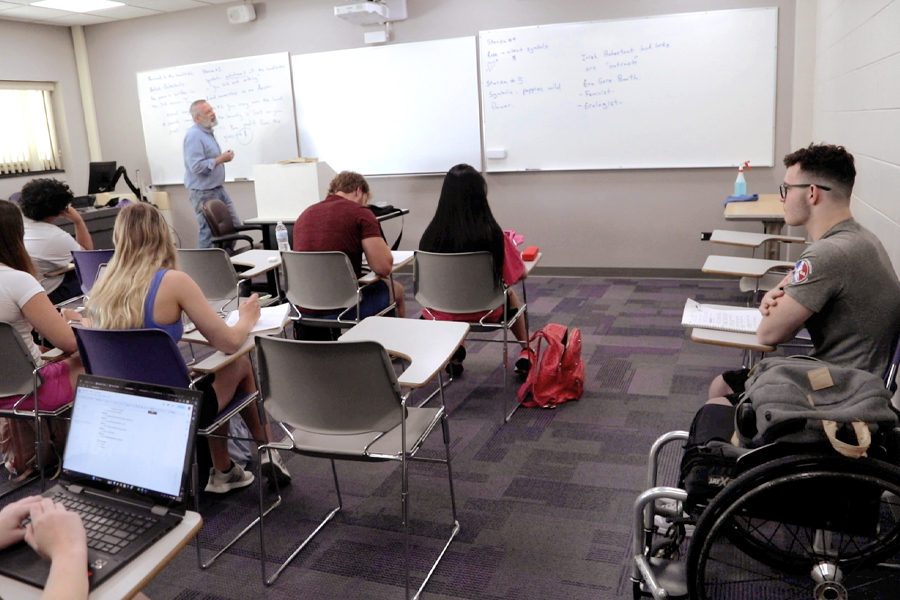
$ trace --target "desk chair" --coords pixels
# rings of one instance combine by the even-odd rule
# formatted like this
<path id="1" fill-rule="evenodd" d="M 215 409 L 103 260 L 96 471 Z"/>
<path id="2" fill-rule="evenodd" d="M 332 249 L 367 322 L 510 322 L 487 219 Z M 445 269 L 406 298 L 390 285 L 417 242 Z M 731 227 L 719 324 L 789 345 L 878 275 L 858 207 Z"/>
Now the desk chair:
<path id="1" fill-rule="evenodd" d="M 206 390 L 212 391 L 202 377 L 192 378 L 175 341 L 164 331 L 157 329 L 110 330 L 87 328 L 76 326 L 74 328 L 83 366 L 88 374 L 166 386 Z M 225 408 L 216 415 L 212 423 L 198 430 L 198 436 L 212 437 L 217 429 L 259 398 L 259 393 L 237 394 Z M 198 533 L 197 552 L 198 567 L 206 569 L 224 552 L 255 526 L 259 519 L 255 519 L 220 550 L 207 562 L 203 563 Z M 199 513 L 199 492 L 197 451 L 195 447 L 193 482 L 194 510 Z M 266 511 L 271 511 L 280 501 L 280 496 L 278 501 Z"/>
<path id="2" fill-rule="evenodd" d="M 413 460 L 446 464 L 453 518 L 450 536 L 415 595 L 419 597 L 460 528 L 457 518 L 449 446 L 450 437 L 445 407 L 433 408 L 406 407 L 409 393 L 402 395 L 391 361 L 383 346 L 373 341 L 336 342 L 310 342 L 258 337 L 259 371 L 263 404 L 288 435 L 284 440 L 259 446 L 260 458 L 267 449 L 283 449 L 307 456 L 330 459 L 339 503 L 286 560 L 271 577 L 267 577 L 263 505 L 263 487 L 259 486 L 261 569 L 264 584 L 271 585 L 286 567 L 309 542 L 343 507 L 334 460 L 344 460 L 374 462 L 397 461 L 401 463 L 401 507 L 404 541 L 406 599 L 410 598 L 408 463 Z M 417 454 L 425 440 L 440 422 L 445 450 L 445 459 L 419 457 Z"/>
<path id="3" fill-rule="evenodd" d="M 101 250 L 75 250 L 71 251 L 75 267 L 75 271 L 85 297 L 89 294 L 95 283 L 100 266 L 105 263 L 109 263 L 114 254 L 114 250 L 108 249 Z"/>
<path id="4" fill-rule="evenodd" d="M 360 307 L 363 290 L 366 286 L 360 287 L 354 270 L 347 255 L 341 252 L 286 252 L 281 252 L 285 296 L 298 315 L 291 318 L 301 325 L 343 329 L 351 327 L 367 316 L 360 317 Z M 319 311 L 340 310 L 338 314 L 323 316 L 308 316 L 300 312 L 301 307 L 306 309 Z M 375 316 L 382 316 L 396 309 L 396 303 L 392 302 Z"/>
<path id="5" fill-rule="evenodd" d="M 237 309 L 237 301 L 240 295 L 240 286 L 241 282 L 227 253 L 222 248 L 209 248 L 207 249 L 178 249 L 178 261 L 180 270 L 188 274 L 200 287 L 205 297 L 217 312 L 227 312 L 227 308 L 233 303 L 233 308 Z"/>
<path id="6" fill-rule="evenodd" d="M 212 233 L 212 242 L 214 246 L 224 249 L 229 249 L 238 241 L 244 241 L 248 243 L 248 247 L 242 250 L 246 250 L 254 247 L 254 240 L 243 232 L 254 230 L 263 231 L 263 226 L 259 224 L 245 225 L 235 225 L 230 212 L 224 202 L 217 198 L 211 198 L 201 202 L 201 211 L 209 226 Z"/>
<path id="7" fill-rule="evenodd" d="M 503 306 L 503 319 L 496 323 L 481 320 L 470 323 L 470 331 L 477 333 L 493 333 L 500 330 L 503 334 L 504 393 L 501 406 L 503 423 L 507 422 L 519 407 L 518 401 L 508 414 L 506 408 L 508 394 L 508 360 L 509 330 L 519 318 L 524 318 L 526 307 L 525 303 L 510 314 L 507 305 L 508 290 L 504 284 L 497 285 L 494 280 L 492 255 L 487 251 L 455 254 L 446 254 L 416 251 L 414 255 L 414 298 L 423 307 L 423 318 L 435 319 L 428 309 L 455 314 L 486 313 Z M 488 342 L 501 340 L 481 339 Z"/>
<path id="8" fill-rule="evenodd" d="M 42 492 L 45 486 L 43 451 L 44 447 L 42 418 L 61 418 L 63 414 L 71 408 L 71 402 L 53 411 L 39 410 L 37 399 L 37 391 L 42 382 L 40 370 L 51 363 L 38 367 L 16 329 L 10 323 L 0 322 L 0 355 L 3 359 L 0 363 L 0 397 L 21 396 L 9 409 L 0 409 L 0 417 L 14 419 L 33 419 L 35 426 L 35 455 L 38 474 L 24 480 L 16 486 L 0 495 L 0 499 L 40 477 Z"/>

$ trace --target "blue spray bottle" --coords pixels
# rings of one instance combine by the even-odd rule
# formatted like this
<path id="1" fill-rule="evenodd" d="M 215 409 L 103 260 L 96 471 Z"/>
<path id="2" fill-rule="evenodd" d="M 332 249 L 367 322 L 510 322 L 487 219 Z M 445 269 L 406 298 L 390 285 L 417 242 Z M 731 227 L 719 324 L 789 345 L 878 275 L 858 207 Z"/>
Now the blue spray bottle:
<path id="1" fill-rule="evenodd" d="M 734 186 L 734 197 L 746 195 L 747 191 L 747 184 L 743 172 L 745 167 L 750 170 L 753 170 L 750 166 L 749 161 L 745 161 L 739 168 L 738 174 Z"/>

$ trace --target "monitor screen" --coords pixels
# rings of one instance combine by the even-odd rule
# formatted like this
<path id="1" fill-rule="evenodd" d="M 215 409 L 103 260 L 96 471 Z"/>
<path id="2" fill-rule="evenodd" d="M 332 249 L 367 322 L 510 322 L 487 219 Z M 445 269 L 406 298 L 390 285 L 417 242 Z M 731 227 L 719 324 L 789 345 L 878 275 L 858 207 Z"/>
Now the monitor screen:
<path id="1" fill-rule="evenodd" d="M 114 191 L 117 166 L 115 161 L 109 162 L 91 162 L 89 165 L 89 183 L 88 194 L 95 194 Z"/>

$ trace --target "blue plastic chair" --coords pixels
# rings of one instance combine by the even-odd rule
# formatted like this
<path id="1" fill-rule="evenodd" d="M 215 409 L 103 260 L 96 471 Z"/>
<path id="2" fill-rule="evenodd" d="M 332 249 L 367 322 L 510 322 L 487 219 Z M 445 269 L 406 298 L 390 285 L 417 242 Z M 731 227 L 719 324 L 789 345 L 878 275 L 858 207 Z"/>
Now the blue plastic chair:
<path id="1" fill-rule="evenodd" d="M 114 254 L 114 250 L 108 249 L 102 250 L 75 250 L 71 251 L 75 267 L 76 275 L 80 283 L 83 294 L 88 295 L 93 287 L 101 264 L 107 263 L 111 260 Z"/>
<path id="2" fill-rule="evenodd" d="M 111 330 L 84 328 L 77 325 L 74 329 L 81 359 L 86 373 L 99 376 L 173 387 L 194 389 L 204 377 L 192 378 L 176 343 L 168 333 L 158 329 Z M 217 429 L 259 398 L 259 392 L 250 394 L 238 393 L 224 409 L 218 413 L 212 423 L 198 430 L 198 436 L 211 437 Z M 199 540 L 197 544 L 197 558 L 199 567 L 204 570 L 259 522 L 257 518 L 205 563 L 202 559 Z M 197 453 L 195 448 L 194 456 L 193 489 L 195 511 L 199 512 L 199 492 L 197 468 Z M 266 515 L 280 503 L 280 496 L 277 502 L 267 510 Z"/>

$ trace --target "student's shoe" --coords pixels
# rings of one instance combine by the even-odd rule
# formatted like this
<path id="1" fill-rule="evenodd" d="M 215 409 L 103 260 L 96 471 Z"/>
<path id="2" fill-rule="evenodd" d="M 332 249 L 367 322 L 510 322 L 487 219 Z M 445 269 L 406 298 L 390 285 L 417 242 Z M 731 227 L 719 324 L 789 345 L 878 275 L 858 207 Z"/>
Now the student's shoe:
<path id="1" fill-rule="evenodd" d="M 453 378 L 458 377 L 463 372 L 464 368 L 462 364 L 467 354 L 465 347 L 460 345 L 455 352 L 450 361 L 445 368 L 446 372 Z"/>
<path id="2" fill-rule="evenodd" d="M 283 461 L 279 453 L 275 450 L 263 452 L 260 464 L 260 472 L 268 480 L 270 487 L 276 484 L 280 487 L 286 486 L 290 483 L 292 478 Z M 270 451 L 272 458 L 270 462 L 269 455 Z"/>
<path id="3" fill-rule="evenodd" d="M 211 466 L 209 479 L 204 491 L 210 493 L 221 494 L 250 485 L 254 480 L 254 475 L 250 472 L 246 471 L 236 464 L 232 463 L 232 467 L 228 472 L 222 473 Z"/>
<path id="4" fill-rule="evenodd" d="M 533 358 L 533 351 L 529 348 L 523 348 L 519 357 L 516 361 L 515 366 L 515 372 L 522 376 L 527 376 L 531 369 Z"/>

